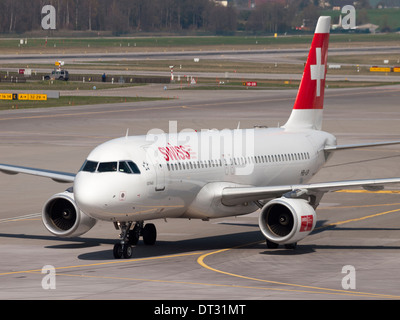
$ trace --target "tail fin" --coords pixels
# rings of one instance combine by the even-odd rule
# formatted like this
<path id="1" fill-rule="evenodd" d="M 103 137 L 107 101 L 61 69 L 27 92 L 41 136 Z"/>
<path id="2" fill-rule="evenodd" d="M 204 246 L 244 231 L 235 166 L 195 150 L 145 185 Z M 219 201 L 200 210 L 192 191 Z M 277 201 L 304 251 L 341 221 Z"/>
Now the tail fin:
<path id="1" fill-rule="evenodd" d="M 306 64 L 293 109 L 291 115 L 284 128 L 291 130 L 302 129 L 312 129 L 321 130 L 322 124 L 322 119 L 324 95 L 325 81 L 327 66 L 329 35 L 331 17 L 327 16 L 321 16 L 318 20 L 313 39 Z"/>

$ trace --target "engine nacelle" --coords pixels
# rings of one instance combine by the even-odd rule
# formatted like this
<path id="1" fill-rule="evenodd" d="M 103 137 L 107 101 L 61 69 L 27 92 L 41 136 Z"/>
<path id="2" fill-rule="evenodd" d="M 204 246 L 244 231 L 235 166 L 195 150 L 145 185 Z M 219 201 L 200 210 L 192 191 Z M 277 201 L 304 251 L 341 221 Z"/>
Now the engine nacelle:
<path id="1" fill-rule="evenodd" d="M 78 208 L 75 202 L 73 193 L 68 191 L 56 194 L 49 199 L 45 204 L 42 211 L 42 220 L 47 230 L 56 236 L 63 237 L 69 237 L 80 236 L 88 231 L 96 224 L 96 220 L 88 216 Z"/>
<path id="2" fill-rule="evenodd" d="M 267 203 L 262 209 L 259 218 L 259 226 L 264 236 L 270 241 L 277 244 L 292 244 L 303 239 L 315 228 L 316 222 L 316 214 L 314 209 L 310 206 L 306 200 L 300 199 L 291 199 L 282 197 L 273 200 Z"/>

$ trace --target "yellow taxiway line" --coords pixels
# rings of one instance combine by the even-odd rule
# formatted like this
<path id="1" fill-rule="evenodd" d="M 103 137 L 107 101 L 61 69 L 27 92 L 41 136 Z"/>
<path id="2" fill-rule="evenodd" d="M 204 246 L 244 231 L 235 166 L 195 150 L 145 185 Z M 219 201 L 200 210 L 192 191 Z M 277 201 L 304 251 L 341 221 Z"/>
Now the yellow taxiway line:
<path id="1" fill-rule="evenodd" d="M 212 267 L 205 263 L 204 261 L 207 257 L 225 252 L 235 249 L 253 245 L 264 242 L 264 240 L 257 242 L 224 249 L 219 250 L 210 252 L 202 255 L 197 259 L 197 263 L 206 269 L 215 272 L 227 275 L 233 277 L 245 279 L 263 283 L 267 283 L 277 285 L 300 288 L 308 290 L 307 292 L 318 294 L 328 294 L 345 295 L 369 297 L 377 298 L 396 299 L 400 299 L 400 296 L 392 295 L 370 293 L 336 289 L 325 288 L 305 285 L 275 281 L 256 278 L 228 272 Z M 315 229 L 316 230 L 327 228 L 333 226 L 340 225 L 352 222 L 355 222 L 380 216 L 387 214 L 393 213 L 400 212 L 400 209 L 396 209 L 358 218 L 345 220 L 325 225 Z M 297 291 L 290 289 L 281 289 L 288 291 Z"/>
<path id="2" fill-rule="evenodd" d="M 142 258 L 137 259 L 117 260 L 90 264 L 66 266 L 54 268 L 57 270 L 57 276 L 63 276 L 120 280 L 140 281 L 147 282 L 168 283 L 222 287 L 240 288 L 262 290 L 293 292 L 315 294 L 321 294 L 336 295 L 394 299 L 400 299 L 400 296 L 362 292 L 347 290 L 334 289 L 283 282 L 256 278 L 228 272 L 212 267 L 205 262 L 205 259 L 210 256 L 224 253 L 234 249 L 248 247 L 265 241 L 256 241 L 258 242 L 244 244 L 239 246 L 217 250 L 207 253 L 199 252 Z M 62 273 L 62 270 L 66 270 L 126 263 L 133 263 L 141 261 L 164 259 L 193 256 L 200 255 L 197 260 L 198 264 L 205 269 L 232 277 L 240 278 L 261 283 L 284 286 L 284 288 L 257 286 L 224 284 L 181 281 L 154 279 L 145 279 L 124 277 L 102 276 L 84 275 L 81 274 L 77 275 Z M 325 225 L 315 229 L 316 230 L 327 228 L 352 222 L 356 222 L 392 213 L 400 212 L 399 208 L 362 217 L 340 221 Z M 27 270 L 1 273 L 0 276 L 28 273 L 41 273 L 42 269 Z M 390 204 L 351 206 L 352 207 L 370 207 L 381 206 L 400 205 L 400 203 L 392 203 Z M 367 190 L 342 190 L 342 192 L 352 192 L 363 193 Z M 16 221 L 20 221 L 20 219 L 10 219 L 6 222 Z M 33 217 L 27 215 L 26 217 L 18 217 L 28 219 Z M 386 191 L 385 193 L 394 193 Z M 372 192 L 377 194 L 377 191 Z"/>

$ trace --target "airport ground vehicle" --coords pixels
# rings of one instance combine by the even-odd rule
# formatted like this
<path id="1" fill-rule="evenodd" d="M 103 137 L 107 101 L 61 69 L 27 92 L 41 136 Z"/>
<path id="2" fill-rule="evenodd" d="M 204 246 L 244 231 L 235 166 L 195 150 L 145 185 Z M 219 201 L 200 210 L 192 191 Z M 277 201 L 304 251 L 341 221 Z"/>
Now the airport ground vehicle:
<path id="1" fill-rule="evenodd" d="M 69 73 L 68 71 L 63 69 L 59 70 L 60 69 L 54 69 L 51 74 L 45 76 L 44 79 L 47 80 L 55 80 L 68 81 L 69 79 Z"/>

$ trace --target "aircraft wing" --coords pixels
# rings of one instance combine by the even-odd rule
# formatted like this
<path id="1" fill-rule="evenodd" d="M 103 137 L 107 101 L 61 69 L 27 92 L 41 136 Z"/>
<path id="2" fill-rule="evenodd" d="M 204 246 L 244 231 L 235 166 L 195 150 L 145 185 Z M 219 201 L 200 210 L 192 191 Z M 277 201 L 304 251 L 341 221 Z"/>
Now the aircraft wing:
<path id="1" fill-rule="evenodd" d="M 44 177 L 52 179 L 57 182 L 64 183 L 70 183 L 74 182 L 75 174 L 71 173 L 61 172 L 49 170 L 39 169 L 12 165 L 0 164 L 0 171 L 6 174 L 10 174 L 12 175 L 20 173 Z"/>
<path id="2" fill-rule="evenodd" d="M 268 199 L 279 197 L 284 195 L 290 198 L 296 198 L 303 194 L 314 195 L 318 194 L 321 195 L 327 192 L 335 191 L 352 187 L 362 187 L 368 190 L 382 190 L 386 184 L 393 184 L 400 183 L 400 178 L 387 178 L 383 179 L 376 179 L 354 180 L 341 181 L 317 183 L 293 185 L 259 187 L 229 187 L 223 188 L 221 202 L 226 205 L 237 205 L 246 202 Z"/>

